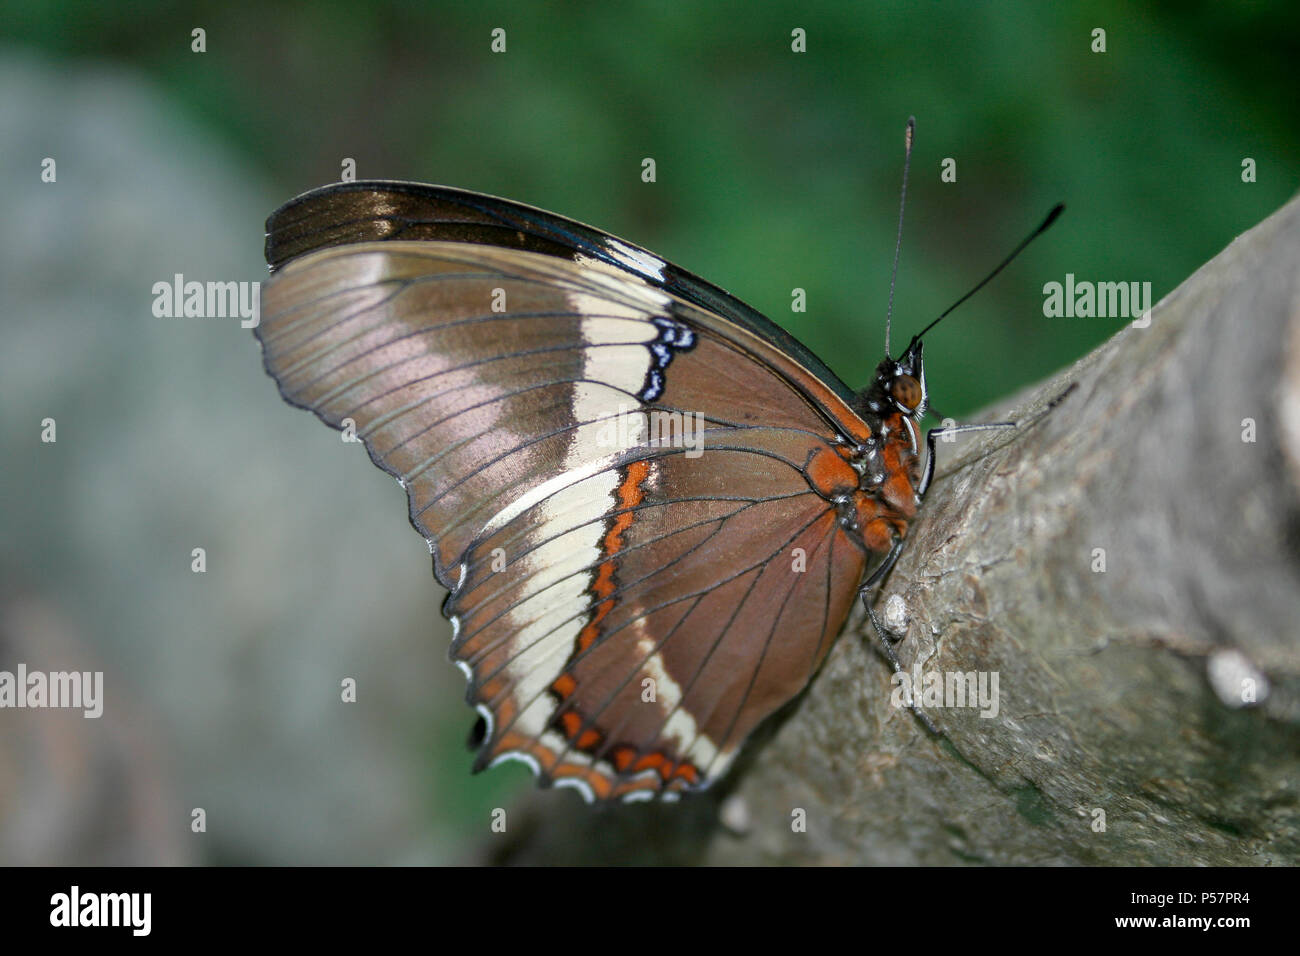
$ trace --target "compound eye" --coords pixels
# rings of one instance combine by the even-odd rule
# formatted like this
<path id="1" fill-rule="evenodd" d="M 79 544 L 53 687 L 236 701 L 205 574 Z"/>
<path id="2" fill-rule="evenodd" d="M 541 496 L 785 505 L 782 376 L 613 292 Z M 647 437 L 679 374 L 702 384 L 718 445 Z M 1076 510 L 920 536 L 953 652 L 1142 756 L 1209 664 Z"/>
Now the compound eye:
<path id="1" fill-rule="evenodd" d="M 917 379 L 909 375 L 904 374 L 897 376 L 892 385 L 892 397 L 899 405 L 909 410 L 915 410 L 920 403 L 922 398 L 921 387 Z"/>

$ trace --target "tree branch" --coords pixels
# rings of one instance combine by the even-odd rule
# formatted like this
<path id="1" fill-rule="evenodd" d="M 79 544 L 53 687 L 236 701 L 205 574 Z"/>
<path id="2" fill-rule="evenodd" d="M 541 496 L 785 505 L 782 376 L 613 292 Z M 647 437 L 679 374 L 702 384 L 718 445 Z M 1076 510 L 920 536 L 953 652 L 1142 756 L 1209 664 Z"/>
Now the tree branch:
<path id="1" fill-rule="evenodd" d="M 988 718 L 972 707 L 929 708 L 948 740 L 931 737 L 908 711 L 891 704 L 891 684 L 862 613 L 855 616 L 811 688 L 719 791 L 680 804 L 591 809 L 568 793 L 535 793 L 512 811 L 509 831 L 483 847 L 484 860 L 529 863 L 639 862 L 951 864 L 1253 864 L 1300 861 L 1300 202 L 1296 199 L 1206 264 L 1152 310 L 1148 328 L 1127 327 L 1079 363 L 1028 393 L 1011 414 L 1029 423 L 1014 432 L 977 433 L 940 446 L 940 474 L 876 608 L 894 615 L 905 605 L 906 623 L 898 652 L 905 669 L 998 675 L 998 714 Z M 1033 416 L 1069 386 L 1074 388 L 1050 414 Z M 791 826 L 804 811 L 806 832 Z"/>

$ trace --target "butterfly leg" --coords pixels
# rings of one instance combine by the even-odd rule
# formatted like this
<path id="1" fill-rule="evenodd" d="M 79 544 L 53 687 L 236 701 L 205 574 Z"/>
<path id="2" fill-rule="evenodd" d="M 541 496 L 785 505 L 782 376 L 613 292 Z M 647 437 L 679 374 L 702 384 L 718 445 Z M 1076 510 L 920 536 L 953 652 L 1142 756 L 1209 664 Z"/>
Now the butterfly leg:
<path id="1" fill-rule="evenodd" d="M 1019 428 L 1023 424 L 1032 424 L 1062 403 L 1069 394 L 1079 387 L 1079 382 L 1070 382 L 1065 391 L 1047 403 L 1047 407 L 1026 419 L 1020 419 L 1013 421 L 991 421 L 987 423 L 971 425 L 942 425 L 938 428 L 932 428 L 926 435 L 926 463 L 920 473 L 920 486 L 917 490 L 918 496 L 924 498 L 932 480 L 935 475 L 935 439 L 950 434 L 960 434 L 964 432 L 989 432 L 996 428 Z"/>
<path id="2" fill-rule="evenodd" d="M 896 538 L 886 556 L 868 577 L 859 590 L 869 618 L 880 639 L 880 646 L 894 673 L 902 673 L 903 669 L 893 647 L 903 637 L 894 633 L 880 618 L 874 610 L 871 591 L 879 585 L 892 569 L 901 553 L 903 541 Z M 927 452 L 917 493 L 923 500 L 933 478 L 937 453 L 935 441 L 946 434 L 1015 428 L 1022 424 L 1023 420 L 988 423 L 955 425 L 930 429 L 926 440 Z M 928 730 L 936 736 L 943 736 L 941 732 L 916 702 L 912 694 L 910 709 Z M 1049 402 L 1047 406 L 1030 420 L 1035 420 L 1051 411 L 1077 386 L 1071 385 Z"/>
<path id="3" fill-rule="evenodd" d="M 859 589 L 869 618 L 880 639 L 880 647 L 895 674 L 903 673 L 903 669 L 893 646 L 901 639 L 901 635 L 896 635 L 880 618 L 874 610 L 871 591 L 882 582 L 897 561 L 903 546 L 903 539 L 896 539 L 885 557 Z M 946 426 L 930 430 L 927 435 L 927 452 L 917 493 L 920 498 L 924 497 L 933 478 L 937 453 L 935 443 L 938 437 L 947 434 L 1017 427 L 1017 422 L 992 423 Z M 923 725 L 936 736 L 943 735 L 912 696 L 910 708 Z"/>
<path id="4" fill-rule="evenodd" d="M 903 544 L 902 539 L 895 539 L 889 552 L 859 589 L 867 613 L 880 638 L 883 651 L 896 674 L 902 670 L 892 645 L 901 640 L 902 635 L 897 635 L 880 620 L 874 609 L 871 591 L 880 584 L 894 565 L 901 552 Z"/>
<path id="5" fill-rule="evenodd" d="M 923 499 L 933 478 L 936 456 L 936 439 L 943 436 L 961 433 L 1019 427 L 1037 420 L 1051 411 L 1058 405 L 1077 387 L 1077 383 L 1072 383 L 1038 412 L 1027 419 L 989 423 L 969 424 L 959 424 L 934 428 L 927 433 L 927 453 L 917 494 Z"/>
<path id="6" fill-rule="evenodd" d="M 902 635 L 896 635 L 880 618 L 874 610 L 871 591 L 880 584 L 894 565 L 902 551 L 903 543 L 902 539 L 896 539 L 885 557 L 859 589 L 868 616 L 880 640 L 879 645 L 894 674 L 903 673 L 903 668 L 894 649 L 894 644 L 901 640 Z M 941 732 L 916 702 L 914 695 L 911 695 L 910 708 L 923 725 L 934 735 L 941 736 Z"/>
<path id="7" fill-rule="evenodd" d="M 1017 427 L 1019 423 L 1014 421 L 946 426 L 931 429 L 926 436 L 927 452 L 917 493 L 920 497 L 924 497 L 933 478 L 937 453 L 935 442 L 939 437 L 961 433 Z"/>

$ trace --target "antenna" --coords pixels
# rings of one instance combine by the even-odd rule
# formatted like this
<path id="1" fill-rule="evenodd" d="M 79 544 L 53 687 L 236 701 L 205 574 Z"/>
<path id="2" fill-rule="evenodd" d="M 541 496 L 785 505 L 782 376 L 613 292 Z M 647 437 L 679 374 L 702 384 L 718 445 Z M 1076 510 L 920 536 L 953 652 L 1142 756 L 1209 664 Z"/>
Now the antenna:
<path id="1" fill-rule="evenodd" d="M 995 268 L 979 283 L 912 338 L 914 343 L 990 281 L 1036 238 L 1049 228 L 1064 210 L 1064 204 L 1058 203 L 1052 209 L 1041 224 L 1026 238 Z"/>
<path id="2" fill-rule="evenodd" d="M 895 286 L 898 268 L 908 176 L 914 139 L 915 121 L 914 117 L 909 117 L 905 132 L 905 158 L 900 203 L 900 208 L 895 253 L 891 278 L 887 313 L 885 351 L 887 358 L 890 353 L 890 336 Z"/>

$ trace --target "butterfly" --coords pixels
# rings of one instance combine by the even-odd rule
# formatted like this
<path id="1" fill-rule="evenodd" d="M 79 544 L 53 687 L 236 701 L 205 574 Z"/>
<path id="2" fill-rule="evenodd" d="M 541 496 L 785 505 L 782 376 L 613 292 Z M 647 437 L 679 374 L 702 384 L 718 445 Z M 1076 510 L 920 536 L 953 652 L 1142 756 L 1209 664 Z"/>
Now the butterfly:
<path id="1" fill-rule="evenodd" d="M 933 476 L 935 428 L 923 450 L 919 422 L 928 405 L 920 334 L 897 358 L 885 357 L 867 388 L 855 392 L 785 330 L 721 289 L 637 246 L 579 223 L 511 201 L 442 186 L 372 181 L 334 184 L 294 198 L 268 218 L 260 340 L 266 368 L 286 400 L 362 441 L 375 464 L 398 479 L 408 495 L 410 522 L 427 539 L 454 633 L 449 654 L 468 680 L 467 699 L 481 716 L 476 770 L 513 758 L 527 763 L 543 784 L 576 787 L 588 801 L 675 798 L 722 778 L 753 729 L 803 689 L 820 667 L 858 596 L 881 581 L 897 557 Z"/>

